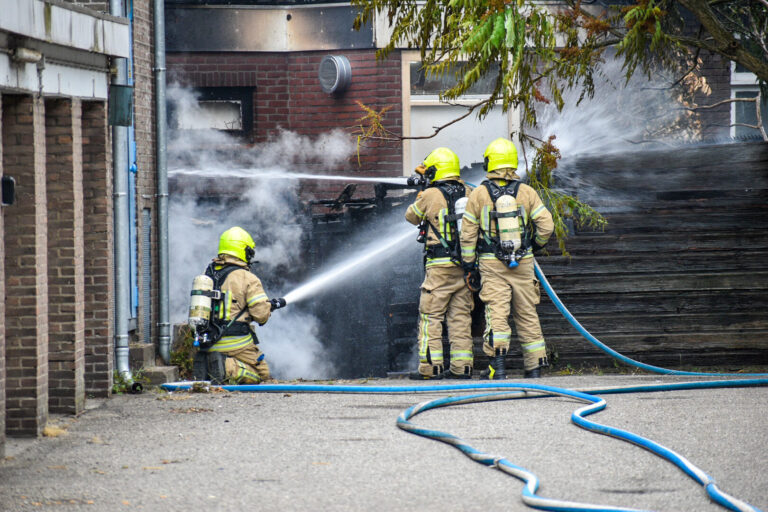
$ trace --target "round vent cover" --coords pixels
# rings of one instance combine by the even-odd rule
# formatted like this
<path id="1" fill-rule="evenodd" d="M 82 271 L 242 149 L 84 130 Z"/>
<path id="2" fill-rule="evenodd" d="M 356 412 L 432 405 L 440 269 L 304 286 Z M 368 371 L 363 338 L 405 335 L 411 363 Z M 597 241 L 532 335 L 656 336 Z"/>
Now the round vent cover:
<path id="1" fill-rule="evenodd" d="M 322 89 L 325 93 L 332 94 L 337 94 L 346 90 L 351 82 L 351 67 L 349 61 L 345 56 L 327 55 L 322 60 L 319 67 L 319 81 Z"/>

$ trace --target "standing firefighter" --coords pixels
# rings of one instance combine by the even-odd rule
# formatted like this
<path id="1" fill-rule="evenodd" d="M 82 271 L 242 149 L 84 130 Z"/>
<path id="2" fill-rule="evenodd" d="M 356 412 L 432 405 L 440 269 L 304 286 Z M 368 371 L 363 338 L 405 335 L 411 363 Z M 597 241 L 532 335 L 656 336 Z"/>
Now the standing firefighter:
<path id="1" fill-rule="evenodd" d="M 258 340 L 250 325 L 254 321 L 261 325 L 267 322 L 272 311 L 286 305 L 284 298 L 268 299 L 260 281 L 250 270 L 249 264 L 254 255 L 255 244 L 251 236 L 241 227 L 232 227 L 221 235 L 218 248 L 218 256 L 209 265 L 204 274 L 195 278 L 193 285 L 189 324 L 195 329 L 196 343 L 200 347 L 194 359 L 194 376 L 196 380 L 209 380 L 219 385 L 226 380 L 238 383 L 258 383 L 270 377 L 269 367 L 257 345 Z"/>
<path id="2" fill-rule="evenodd" d="M 522 183 L 516 172 L 518 161 L 516 148 L 510 140 L 499 138 L 489 144 L 484 154 L 484 166 L 488 178 L 470 194 L 464 215 L 461 233 L 461 249 L 465 273 L 471 278 L 477 271 L 475 264 L 479 261 L 479 271 L 482 283 L 480 298 L 485 304 L 486 328 L 484 334 L 484 351 L 491 359 L 488 370 L 482 375 L 490 379 L 505 379 L 504 359 L 510 345 L 511 331 L 508 320 L 511 307 L 524 361 L 525 377 L 540 378 L 540 368 L 547 366 L 546 347 L 535 306 L 540 302 L 540 289 L 534 274 L 533 251 L 542 248 L 547 242 L 554 229 L 553 218 L 534 189 Z"/>
<path id="3" fill-rule="evenodd" d="M 421 175 L 409 177 L 409 184 L 420 184 L 426 187 L 407 210 L 405 216 L 407 221 L 421 227 L 419 241 L 425 242 L 425 279 L 421 286 L 418 334 L 419 360 L 418 372 L 410 374 L 412 379 L 471 378 L 473 362 L 471 327 L 471 312 L 474 304 L 472 294 L 464 283 L 460 257 L 459 241 L 460 225 L 464 205 L 471 190 L 460 178 L 459 158 L 451 149 L 441 148 L 434 149 L 416 170 Z M 442 338 L 442 322 L 445 317 L 450 341 L 450 368 L 444 369 Z"/>

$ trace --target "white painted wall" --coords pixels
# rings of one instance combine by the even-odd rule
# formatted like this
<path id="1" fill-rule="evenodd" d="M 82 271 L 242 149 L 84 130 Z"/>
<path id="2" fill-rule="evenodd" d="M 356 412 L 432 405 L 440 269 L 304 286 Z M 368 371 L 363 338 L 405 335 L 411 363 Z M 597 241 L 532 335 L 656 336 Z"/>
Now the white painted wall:
<path id="1" fill-rule="evenodd" d="M 405 174 L 409 174 L 434 149 L 441 146 L 447 147 L 452 150 L 458 155 L 461 167 L 470 166 L 474 162 L 481 163 L 483 159 L 483 153 L 487 145 L 493 140 L 499 137 L 508 137 L 509 133 L 507 115 L 501 113 L 501 107 L 496 107 L 482 121 L 478 121 L 474 114 L 444 129 L 435 138 L 419 140 L 411 140 L 411 164 Z M 445 105 L 427 105 L 411 105 L 410 114 L 410 136 L 428 135 L 434 132 L 434 126 L 439 126 L 459 117 L 466 113 L 466 107 Z"/>

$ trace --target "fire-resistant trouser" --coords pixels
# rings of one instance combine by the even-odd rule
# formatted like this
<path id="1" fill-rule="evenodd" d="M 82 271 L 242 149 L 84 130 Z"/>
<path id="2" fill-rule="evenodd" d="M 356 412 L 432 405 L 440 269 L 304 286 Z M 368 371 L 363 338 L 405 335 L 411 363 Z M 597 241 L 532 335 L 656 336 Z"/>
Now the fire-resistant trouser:
<path id="1" fill-rule="evenodd" d="M 442 339 L 442 322 L 445 317 L 450 341 L 450 370 L 457 375 L 471 372 L 473 360 L 471 328 L 471 314 L 474 304 L 472 294 L 463 281 L 463 271 L 460 267 L 453 265 L 449 267 L 436 266 L 427 268 L 424 282 L 422 283 L 419 307 L 419 327 L 418 336 L 419 358 L 419 373 L 431 376 L 435 372 L 442 373 L 444 367 Z"/>
<path id="2" fill-rule="evenodd" d="M 226 357 L 225 364 L 226 378 L 240 384 L 258 384 L 262 381 L 270 378 L 270 371 L 264 355 L 253 343 L 248 346 L 230 351 L 222 352 Z"/>
<path id="3" fill-rule="evenodd" d="M 518 267 L 511 269 L 496 258 L 481 258 L 479 263 L 482 285 L 479 297 L 485 304 L 486 325 L 483 348 L 485 354 L 490 357 L 507 353 L 510 344 L 511 330 L 508 320 L 511 308 L 523 356 L 524 370 L 531 370 L 539 367 L 539 359 L 546 357 L 546 347 L 535 305 L 540 303 L 540 289 L 534 273 L 533 258 L 525 258 L 520 261 Z"/>

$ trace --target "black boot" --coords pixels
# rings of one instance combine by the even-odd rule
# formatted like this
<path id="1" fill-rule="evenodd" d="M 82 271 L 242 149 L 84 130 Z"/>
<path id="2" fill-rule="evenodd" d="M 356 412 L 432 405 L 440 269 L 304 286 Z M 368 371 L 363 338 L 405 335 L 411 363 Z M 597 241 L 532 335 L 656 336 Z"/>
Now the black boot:
<path id="1" fill-rule="evenodd" d="M 465 365 L 463 374 L 456 374 L 451 371 L 449 367 L 443 374 L 443 378 L 448 379 L 462 379 L 466 380 L 472 378 L 471 367 Z"/>
<path id="2" fill-rule="evenodd" d="M 525 378 L 540 378 L 541 376 L 539 367 L 529 370 L 525 370 L 524 375 Z"/>
<path id="3" fill-rule="evenodd" d="M 426 375 L 422 374 L 418 371 L 410 373 L 409 378 L 412 380 L 439 380 L 443 378 L 443 371 L 442 366 L 432 366 L 432 375 Z"/>
<path id="4" fill-rule="evenodd" d="M 481 379 L 498 380 L 502 380 L 506 379 L 504 357 L 505 359 L 505 354 L 498 354 L 490 361 L 488 369 L 484 371 L 480 374 Z"/>
<path id="5" fill-rule="evenodd" d="M 539 366 L 531 370 L 527 370 L 523 373 L 525 378 L 541 378 L 541 368 L 547 367 L 549 366 L 547 358 L 543 357 L 544 358 L 539 358 Z"/>
<path id="6" fill-rule="evenodd" d="M 209 352 L 208 357 L 208 374 L 211 384 L 220 385 L 225 383 L 226 379 L 225 360 L 226 356 L 220 352 Z"/>
<path id="7" fill-rule="evenodd" d="M 208 352 L 198 351 L 195 355 L 193 361 L 193 379 L 196 381 L 204 381 L 208 380 Z"/>

